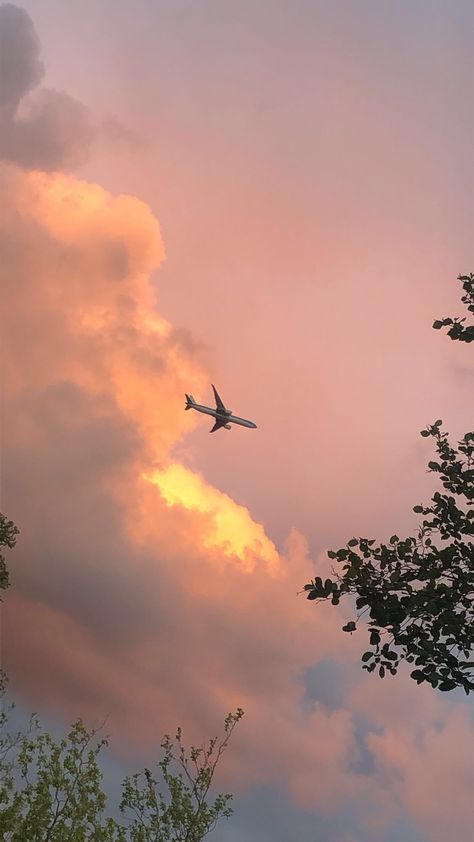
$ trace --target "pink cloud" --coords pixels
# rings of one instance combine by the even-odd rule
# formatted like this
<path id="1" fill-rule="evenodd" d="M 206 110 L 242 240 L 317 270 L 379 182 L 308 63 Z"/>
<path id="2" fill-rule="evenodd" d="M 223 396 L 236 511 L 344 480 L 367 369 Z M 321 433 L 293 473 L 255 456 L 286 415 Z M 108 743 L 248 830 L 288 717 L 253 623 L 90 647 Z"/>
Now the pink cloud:
<path id="1" fill-rule="evenodd" d="M 370 746 L 380 772 L 387 776 L 391 788 L 395 791 L 403 806 L 416 822 L 428 832 L 433 842 L 448 842 L 454 838 L 468 838 L 471 831 L 473 813 L 472 794 L 474 783 L 474 763 L 473 759 L 474 731 L 472 719 L 466 707 L 458 706 L 451 711 L 444 711 L 443 721 L 423 723 L 418 720 L 416 732 L 407 720 L 405 730 L 389 729 L 386 734 L 370 736 Z"/>
<path id="2" fill-rule="evenodd" d="M 374 761 L 378 783 L 387 793 L 392 792 L 391 811 L 396 807 L 426 831 L 434 842 L 448 842 L 453 838 L 468 838 L 472 819 L 472 791 L 474 780 L 474 763 L 472 759 L 474 743 L 474 725 L 467 704 L 455 703 L 425 687 L 419 687 L 409 680 L 405 672 L 395 682 L 365 682 L 356 687 L 349 702 L 351 710 L 356 711 L 369 722 L 374 730 L 368 735 L 367 742 Z M 384 816 L 379 815 L 379 820 L 385 825 Z"/>
<path id="3" fill-rule="evenodd" d="M 28 702 L 69 717 L 84 713 L 97 720 L 110 712 L 110 725 L 129 749 L 146 746 L 164 730 L 182 722 L 192 733 L 213 730 L 224 713 L 240 704 L 248 710 L 238 762 L 246 768 L 245 778 L 286 781 L 300 802 L 325 809 L 354 789 L 346 769 L 352 746 L 350 714 L 303 709 L 302 671 L 321 656 L 352 657 L 353 641 L 337 633 L 342 618 L 324 607 L 317 613 L 297 592 L 313 570 L 305 540 L 293 531 L 283 555 L 248 510 L 172 457 L 172 448 L 196 422 L 183 411 L 183 394 L 192 382 L 198 393 L 208 378 L 194 346 L 155 311 L 148 274 L 165 256 L 157 223 L 143 204 L 130 197 L 112 197 L 99 187 L 58 175 L 27 174 L 5 166 L 1 173 L 6 200 L 0 212 L 0 234 L 10 248 L 1 272 L 10 319 L 7 328 L 8 390 L 6 487 L 8 511 L 23 528 L 13 567 L 13 589 L 5 611 L 6 664 L 14 685 Z M 316 794 L 308 780 L 314 774 L 322 779 Z"/>
<path id="4" fill-rule="evenodd" d="M 25 703 L 71 719 L 81 714 L 96 722 L 106 716 L 118 753 L 151 751 L 161 734 L 181 723 L 191 739 L 203 739 L 227 711 L 241 705 L 247 713 L 223 768 L 224 781 L 232 788 L 266 782 L 287 787 L 299 805 L 329 815 L 348 803 L 357 804 L 374 839 L 404 805 L 419 822 L 428 824 L 428 799 L 441 792 L 433 779 L 411 786 L 414 771 L 438 760 L 453 738 L 471 739 L 464 713 L 446 719 L 446 732 L 437 733 L 434 721 L 447 713 L 434 696 L 402 683 L 382 684 L 360 673 L 360 683 L 341 708 L 331 711 L 320 704 L 305 705 L 304 671 L 322 659 L 335 658 L 348 667 L 358 662 L 362 636 L 340 633 L 346 607 L 314 606 L 296 594 L 314 571 L 326 576 L 331 565 L 322 553 L 313 565 L 305 537 L 293 529 L 282 552 L 253 513 L 176 456 L 177 446 L 197 422 L 183 411 L 183 394 L 191 384 L 202 393 L 209 378 L 199 346 L 156 313 L 149 277 L 165 255 L 158 225 L 146 206 L 132 197 L 113 196 L 96 186 L 58 175 L 25 174 L 10 166 L 0 171 L 5 200 L 0 210 L 0 238 L 7 248 L 0 272 L 9 317 L 5 333 L 8 409 L 6 414 L 5 507 L 23 530 L 12 560 L 13 587 L 7 598 L 4 615 L 6 667 Z M 366 714 L 384 733 L 370 736 L 368 743 L 380 774 L 354 770 L 360 752 L 354 732 L 354 715 Z M 470 782 L 468 755 L 449 752 L 451 780 Z M 468 806 L 465 787 L 457 800 L 460 827 Z M 403 729 L 411 715 L 416 725 L 407 736 Z M 417 727 L 426 735 L 426 745 L 416 743 Z M 428 710 L 432 730 L 422 731 Z"/>

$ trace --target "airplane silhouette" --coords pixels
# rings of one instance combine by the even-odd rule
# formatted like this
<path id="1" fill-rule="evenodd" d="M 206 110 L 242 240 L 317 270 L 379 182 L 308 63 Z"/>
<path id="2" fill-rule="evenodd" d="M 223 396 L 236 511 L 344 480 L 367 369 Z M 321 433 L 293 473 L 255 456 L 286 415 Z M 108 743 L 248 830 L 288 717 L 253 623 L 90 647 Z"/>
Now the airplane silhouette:
<path id="1" fill-rule="evenodd" d="M 186 394 L 186 410 L 192 409 L 205 414 L 210 415 L 216 419 L 215 423 L 210 432 L 213 432 L 221 428 L 231 429 L 231 423 L 250 428 L 255 428 L 258 426 L 253 422 L 233 415 L 231 410 L 226 409 L 224 404 L 217 392 L 216 388 L 211 383 L 216 403 L 216 408 L 207 407 L 196 403 L 192 395 Z"/>

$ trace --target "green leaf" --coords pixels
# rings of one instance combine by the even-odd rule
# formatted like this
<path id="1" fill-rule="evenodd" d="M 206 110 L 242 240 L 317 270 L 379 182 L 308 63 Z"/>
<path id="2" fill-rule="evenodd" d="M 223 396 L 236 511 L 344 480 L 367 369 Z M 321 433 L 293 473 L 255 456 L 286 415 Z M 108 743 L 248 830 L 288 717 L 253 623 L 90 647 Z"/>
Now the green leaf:
<path id="1" fill-rule="evenodd" d="M 313 600 L 317 599 L 319 595 L 317 591 L 313 589 L 307 595 L 307 599 L 309 600 Z"/>
<path id="2" fill-rule="evenodd" d="M 364 652 L 361 658 L 361 659 L 364 663 L 370 660 L 370 659 L 374 657 L 374 653 L 369 651 L 365 651 L 367 652 Z"/>
<path id="3" fill-rule="evenodd" d="M 376 629 L 371 629 L 370 634 L 370 644 L 373 645 L 378 645 L 380 642 L 380 632 Z"/>
<path id="4" fill-rule="evenodd" d="M 450 679 L 446 679 L 439 684 L 439 690 L 445 692 L 449 691 L 456 688 L 457 684 L 454 680 Z"/>
<path id="5" fill-rule="evenodd" d="M 417 681 L 418 685 L 426 680 L 426 676 L 424 674 L 421 670 L 414 670 L 410 673 L 410 677 Z"/>
<path id="6" fill-rule="evenodd" d="M 420 433 L 421 436 L 424 437 L 428 437 L 430 436 L 430 432 L 427 430 L 422 430 Z"/>
<path id="7" fill-rule="evenodd" d="M 356 623 L 353 621 L 349 621 L 346 625 L 342 627 L 342 630 L 346 632 L 352 632 L 356 630 Z"/>
<path id="8" fill-rule="evenodd" d="M 348 541 L 348 545 L 349 547 L 353 547 L 357 545 L 358 543 L 358 539 L 354 538 L 353 538 Z"/>
<path id="9" fill-rule="evenodd" d="M 380 678 L 383 678 L 385 675 L 385 670 L 384 666 L 380 666 L 379 670 L 379 674 Z"/>

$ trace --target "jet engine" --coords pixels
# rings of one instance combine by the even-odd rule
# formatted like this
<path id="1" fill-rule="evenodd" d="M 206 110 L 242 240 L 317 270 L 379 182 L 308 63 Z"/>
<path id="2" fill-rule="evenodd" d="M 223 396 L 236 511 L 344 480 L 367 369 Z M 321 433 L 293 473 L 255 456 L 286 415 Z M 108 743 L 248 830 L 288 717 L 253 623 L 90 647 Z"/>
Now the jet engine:
<path id="1" fill-rule="evenodd" d="M 232 429 L 231 428 L 231 425 L 230 424 L 226 424 L 224 428 L 228 430 Z"/>

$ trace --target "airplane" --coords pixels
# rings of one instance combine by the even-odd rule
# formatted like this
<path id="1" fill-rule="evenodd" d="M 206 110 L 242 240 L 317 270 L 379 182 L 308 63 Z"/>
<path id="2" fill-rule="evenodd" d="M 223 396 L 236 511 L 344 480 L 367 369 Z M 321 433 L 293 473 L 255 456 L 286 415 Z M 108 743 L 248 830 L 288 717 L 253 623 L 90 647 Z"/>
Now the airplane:
<path id="1" fill-rule="evenodd" d="M 196 403 L 192 395 L 185 394 L 186 400 L 186 404 L 185 409 L 188 410 L 192 408 L 199 412 L 213 416 L 216 420 L 214 425 L 210 431 L 211 433 L 221 428 L 230 430 L 232 423 L 250 428 L 255 428 L 258 426 L 251 421 L 233 415 L 231 410 L 226 409 L 213 384 L 211 383 L 216 403 L 216 410 Z"/>

